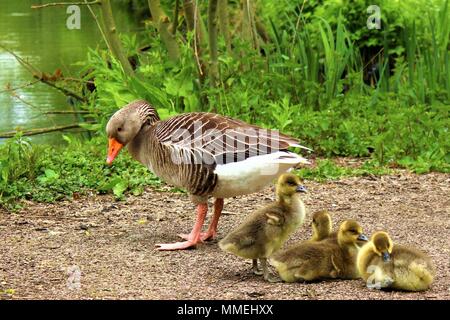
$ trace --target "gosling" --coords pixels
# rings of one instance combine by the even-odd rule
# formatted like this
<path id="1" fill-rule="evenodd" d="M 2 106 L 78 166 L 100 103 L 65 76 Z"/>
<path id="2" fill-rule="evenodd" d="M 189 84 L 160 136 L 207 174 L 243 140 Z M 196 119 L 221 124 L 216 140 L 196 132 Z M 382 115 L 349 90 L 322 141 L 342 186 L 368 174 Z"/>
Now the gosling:
<path id="1" fill-rule="evenodd" d="M 375 289 L 380 289 L 389 288 L 397 290 L 414 291 L 423 291 L 428 289 L 433 281 L 435 273 L 435 269 L 430 258 L 424 253 L 416 249 L 394 244 L 387 232 L 380 231 L 373 234 L 370 242 L 363 246 L 358 255 L 357 262 L 358 269 L 362 277 L 366 282 L 368 288 Z"/>
<path id="2" fill-rule="evenodd" d="M 332 232 L 332 222 L 331 217 L 328 211 L 326 210 L 321 210 L 323 211 L 318 211 L 313 214 L 312 221 L 312 226 L 313 232 L 310 241 L 320 241 L 330 236 Z"/>
<path id="3" fill-rule="evenodd" d="M 253 272 L 258 275 L 263 275 L 265 280 L 271 282 L 279 281 L 270 275 L 267 264 L 267 259 L 286 242 L 289 236 L 303 223 L 306 212 L 304 204 L 298 194 L 306 191 L 305 187 L 301 185 L 300 179 L 296 175 L 287 173 L 280 176 L 277 182 L 276 191 L 277 200 L 267 206 L 255 211 L 246 218 L 243 223 L 219 242 L 219 247 L 224 251 L 229 252 L 243 258 L 252 259 L 253 265 Z M 258 268 L 258 258 L 262 268 L 262 273 Z"/>
<path id="4" fill-rule="evenodd" d="M 293 246 L 276 254 L 270 259 L 270 263 L 275 267 L 282 280 L 286 282 L 307 281 L 313 281 L 338 278 L 345 279 L 355 279 L 360 277 L 356 265 L 357 254 L 359 250 L 358 241 L 367 241 L 368 239 L 363 233 L 362 227 L 355 220 L 346 220 L 340 226 L 337 234 L 337 238 L 330 238 L 317 242 L 307 241 Z"/>

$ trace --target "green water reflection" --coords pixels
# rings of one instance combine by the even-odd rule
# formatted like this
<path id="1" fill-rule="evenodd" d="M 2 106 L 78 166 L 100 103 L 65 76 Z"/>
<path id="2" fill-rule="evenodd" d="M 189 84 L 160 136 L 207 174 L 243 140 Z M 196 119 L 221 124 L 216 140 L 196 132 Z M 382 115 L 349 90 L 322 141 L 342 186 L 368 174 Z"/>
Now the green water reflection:
<path id="1" fill-rule="evenodd" d="M 53 7 L 39 10 L 31 9 L 32 4 L 48 3 L 52 1 L 26 0 L 15 1 L 7 0 L 0 0 L 0 44 L 8 48 L 41 70 L 52 74 L 59 67 L 65 76 L 77 76 L 77 71 L 81 68 L 75 64 L 85 59 L 88 47 L 103 46 L 100 33 L 86 6 L 81 6 L 81 29 L 69 30 L 66 26 L 66 21 L 69 16 L 66 12 L 66 7 Z M 62 125 L 72 123 L 75 118 L 71 115 L 42 115 L 42 111 L 55 110 L 70 110 L 66 97 L 62 94 L 46 85 L 39 83 L 33 86 L 21 89 L 16 91 L 20 98 L 32 104 L 34 108 L 4 92 L 0 92 L 0 132 L 12 130 L 18 127 L 23 129 L 47 127 L 54 125 Z M 5 86 L 18 87 L 34 80 L 29 72 L 17 62 L 15 58 L 0 48 L 0 91 L 4 91 Z M 115 18 L 119 31 L 132 31 L 138 29 L 138 20 L 116 3 L 113 8 Z M 62 141 L 59 132 L 32 137 L 35 142 L 45 142 L 56 143 Z"/>

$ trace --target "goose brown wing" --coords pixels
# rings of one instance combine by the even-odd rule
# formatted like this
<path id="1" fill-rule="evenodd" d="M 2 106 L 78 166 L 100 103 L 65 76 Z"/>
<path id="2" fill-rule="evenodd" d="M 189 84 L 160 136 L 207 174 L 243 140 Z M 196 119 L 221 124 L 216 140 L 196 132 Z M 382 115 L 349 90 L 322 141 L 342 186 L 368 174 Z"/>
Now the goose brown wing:
<path id="1" fill-rule="evenodd" d="M 264 129 L 253 125 L 248 124 L 242 121 L 212 113 L 187 113 L 169 119 L 159 123 L 155 131 L 156 137 L 160 143 L 170 147 L 174 152 L 183 161 L 197 161 L 194 163 L 219 164 L 223 164 L 245 160 L 251 156 L 268 154 L 286 149 L 290 146 L 301 147 L 296 139 L 273 130 Z"/>

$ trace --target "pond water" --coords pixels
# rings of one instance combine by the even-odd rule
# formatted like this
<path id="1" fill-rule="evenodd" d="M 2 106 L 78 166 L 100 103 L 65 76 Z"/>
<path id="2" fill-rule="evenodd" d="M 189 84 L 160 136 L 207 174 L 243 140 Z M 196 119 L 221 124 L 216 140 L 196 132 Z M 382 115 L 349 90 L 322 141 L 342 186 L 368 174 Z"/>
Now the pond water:
<path id="1" fill-rule="evenodd" d="M 66 22 L 70 15 L 66 13 L 67 7 L 62 6 L 39 9 L 31 9 L 31 5 L 53 2 L 49 0 L 22 0 L 18 1 L 0 0 L 0 44 L 24 59 L 40 70 L 52 74 L 59 68 L 65 77 L 76 76 L 81 67 L 76 63 L 86 59 L 88 47 L 104 46 L 101 35 L 95 22 L 86 6 L 80 6 L 80 29 L 67 29 Z M 24 129 L 43 128 L 74 123 L 75 115 L 43 115 L 41 112 L 59 110 L 71 110 L 67 97 L 47 85 L 40 83 L 28 87 L 24 87 L 15 91 L 18 97 L 14 97 L 5 89 L 9 87 L 14 88 L 23 86 L 33 81 L 32 75 L 11 54 L 0 48 L 0 133 L 18 128 Z M 117 26 L 119 31 L 133 31 L 139 28 L 138 21 L 123 6 L 113 2 L 113 11 Z M 32 136 L 33 142 L 44 143 L 56 143 L 61 142 L 61 133 L 54 133 Z"/>

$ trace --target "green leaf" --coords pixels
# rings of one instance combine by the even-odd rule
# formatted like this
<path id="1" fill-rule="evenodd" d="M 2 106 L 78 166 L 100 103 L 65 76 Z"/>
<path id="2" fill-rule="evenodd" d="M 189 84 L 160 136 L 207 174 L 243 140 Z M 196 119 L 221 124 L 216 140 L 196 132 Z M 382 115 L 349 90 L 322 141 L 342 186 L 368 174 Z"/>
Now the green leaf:
<path id="1" fill-rule="evenodd" d="M 103 125 L 100 123 L 91 124 L 89 123 L 80 123 L 80 127 L 91 131 L 98 131 L 102 129 Z M 65 140 L 67 141 L 66 138 Z"/>
<path id="2" fill-rule="evenodd" d="M 126 181 L 122 180 L 113 187 L 113 192 L 116 197 L 119 198 L 123 197 L 124 192 L 128 189 L 128 184 Z"/>
<path id="3" fill-rule="evenodd" d="M 55 170 L 49 169 L 45 169 L 45 176 L 49 179 L 57 179 L 59 178 L 59 174 L 54 171 Z"/>

